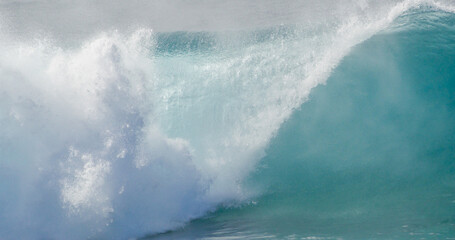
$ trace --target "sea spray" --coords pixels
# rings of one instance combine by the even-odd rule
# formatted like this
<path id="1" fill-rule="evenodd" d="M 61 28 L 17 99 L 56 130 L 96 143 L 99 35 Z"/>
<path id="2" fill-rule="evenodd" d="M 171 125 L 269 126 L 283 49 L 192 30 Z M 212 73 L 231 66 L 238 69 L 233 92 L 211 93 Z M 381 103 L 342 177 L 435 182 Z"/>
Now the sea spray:
<path id="1" fill-rule="evenodd" d="M 40 238 L 74 239 L 93 238 L 121 239 L 174 229 L 216 208 L 220 204 L 245 200 L 257 193 L 243 186 L 244 179 L 253 171 L 264 154 L 264 149 L 286 119 L 307 99 L 312 88 L 324 82 L 343 57 L 355 46 L 385 28 L 399 16 L 413 7 L 429 6 L 450 10 L 450 5 L 434 1 L 408 1 L 380 3 L 364 1 L 352 6 L 337 6 L 325 23 L 319 20 L 274 26 L 267 25 L 239 31 L 185 32 L 181 34 L 153 33 L 149 30 L 140 30 L 130 36 L 116 31 L 104 31 L 80 44 L 69 43 L 64 47 L 50 41 L 16 41 L 13 34 L 5 33 L 0 59 L 0 119 L 2 126 L 0 133 L 1 226 L 0 237 L 33 239 Z M 175 45 L 164 44 L 173 41 L 179 43 Z"/>

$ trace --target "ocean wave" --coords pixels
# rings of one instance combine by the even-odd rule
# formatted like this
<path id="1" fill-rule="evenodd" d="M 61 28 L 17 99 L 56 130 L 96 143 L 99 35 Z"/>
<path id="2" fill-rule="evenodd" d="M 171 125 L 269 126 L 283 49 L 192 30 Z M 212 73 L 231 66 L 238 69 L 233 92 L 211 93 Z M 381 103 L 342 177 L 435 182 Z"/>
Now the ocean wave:
<path id="1" fill-rule="evenodd" d="M 221 204 L 233 204 L 247 200 L 261 193 L 242 184 L 255 169 L 271 139 L 291 114 L 307 100 L 312 89 L 326 81 L 332 71 L 353 47 L 386 28 L 400 16 L 411 9 L 430 7 L 452 12 L 451 5 L 440 1 L 405 1 L 381 5 L 373 2 L 362 1 L 353 7 L 340 6 L 340 14 L 325 24 L 290 24 L 253 30 L 210 32 L 155 33 L 147 29 L 141 29 L 130 35 L 111 31 L 96 35 L 79 46 L 62 47 L 52 41 L 18 41 L 10 34 L 1 35 L 5 46 L 0 48 L 0 123 L 0 167 L 0 237 L 33 239 L 40 238 L 72 239 L 95 238 L 121 239 L 174 229 L 217 208 Z"/>

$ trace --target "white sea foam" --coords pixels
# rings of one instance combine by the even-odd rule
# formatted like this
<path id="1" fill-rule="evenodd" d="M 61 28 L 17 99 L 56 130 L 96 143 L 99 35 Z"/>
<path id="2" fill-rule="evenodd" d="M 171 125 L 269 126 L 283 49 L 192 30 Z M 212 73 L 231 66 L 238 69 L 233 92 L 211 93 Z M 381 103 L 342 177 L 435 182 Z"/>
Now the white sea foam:
<path id="1" fill-rule="evenodd" d="M 449 11 L 452 5 L 438 1 L 411 1 L 392 3 L 362 1 L 348 8 L 339 8 L 335 17 L 325 24 L 293 26 L 287 29 L 289 36 L 282 36 L 274 31 L 266 41 L 251 44 L 244 38 L 227 38 L 225 33 L 215 33 L 220 42 L 218 49 L 200 55 L 184 54 L 161 56 L 153 52 L 155 40 L 151 31 L 142 29 L 127 37 L 115 31 L 98 35 L 79 47 L 63 48 L 52 42 L 25 43 L 3 40 L 6 47 L 0 47 L 0 120 L 2 127 L 0 131 L 0 238 L 34 239 L 38 238 L 79 239 L 91 237 L 122 239 L 160 232 L 179 227 L 189 220 L 203 215 L 220 204 L 248 199 L 254 193 L 242 186 L 242 182 L 254 169 L 268 143 L 285 120 L 307 99 L 312 88 L 325 82 L 331 71 L 353 47 L 389 25 L 398 16 L 412 7 L 427 4 Z"/>

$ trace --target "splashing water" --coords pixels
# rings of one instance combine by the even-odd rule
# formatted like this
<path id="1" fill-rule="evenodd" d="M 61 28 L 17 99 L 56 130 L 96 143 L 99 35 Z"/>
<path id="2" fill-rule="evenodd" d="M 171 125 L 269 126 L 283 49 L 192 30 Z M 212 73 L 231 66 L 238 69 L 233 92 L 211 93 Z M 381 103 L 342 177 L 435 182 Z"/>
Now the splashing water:
<path id="1" fill-rule="evenodd" d="M 119 30 L 109 30 L 110 22 L 76 36 L 70 35 L 71 29 L 62 31 L 58 22 L 49 23 L 56 13 L 49 9 L 49 18 L 20 32 L 18 19 L 28 13 L 26 9 L 55 3 L 56 9 L 65 8 L 62 2 L 22 2 L 8 1 L 0 5 L 3 20 L 0 53 L 0 199 L 0 238 L 40 239 L 44 238 L 67 239 L 103 238 L 122 239 L 175 229 L 223 205 L 234 205 L 250 200 L 262 192 L 245 186 L 244 181 L 256 168 L 271 140 L 291 114 L 307 100 L 312 89 L 326 81 L 332 71 L 353 47 L 388 27 L 401 15 L 413 9 L 431 8 L 452 13 L 454 5 L 443 1 L 354 1 L 350 6 L 328 2 L 321 5 L 334 8 L 321 18 L 300 17 L 303 13 L 318 12 L 325 8 L 315 3 L 305 2 L 293 13 L 278 3 L 277 16 L 271 17 L 258 10 L 254 23 L 243 28 L 228 24 L 231 17 L 205 29 L 198 25 L 185 26 L 182 21 L 159 32 L 153 32 L 147 27 L 138 28 L 131 33 L 120 24 Z M 54 34 L 54 38 L 36 37 L 30 28 L 41 28 Z M 206 15 L 212 8 L 201 10 L 201 22 L 213 15 Z M 237 11 L 240 3 L 234 2 L 229 7 Z M 249 15 L 240 11 L 236 17 L 240 19 Z M 275 7 L 272 0 L 264 9 Z M 156 18 L 152 25 L 164 24 Z M 97 15 L 87 13 L 87 20 Z M 78 6 L 86 10 L 93 5 Z M 162 4 L 162 8 L 179 9 Z M 75 25 L 75 30 L 85 26 Z"/>

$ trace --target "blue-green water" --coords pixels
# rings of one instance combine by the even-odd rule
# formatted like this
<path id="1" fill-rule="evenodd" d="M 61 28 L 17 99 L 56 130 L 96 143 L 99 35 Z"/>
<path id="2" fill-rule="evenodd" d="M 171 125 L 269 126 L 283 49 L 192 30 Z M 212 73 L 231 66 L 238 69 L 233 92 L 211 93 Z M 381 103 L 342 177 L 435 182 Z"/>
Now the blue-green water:
<path id="1" fill-rule="evenodd" d="M 26 1 L 8 0 L 0 3 L 0 185 L 0 239 L 354 239 L 455 239 L 455 6 L 452 0 L 349 0 L 293 1 L 289 0 L 211 1 L 131 1 L 131 5 L 118 1 Z"/>
<path id="2" fill-rule="evenodd" d="M 181 230 L 151 237 L 151 239 L 360 239 L 452 239 L 455 235 L 455 15 L 433 11 L 408 13 L 395 21 L 393 26 L 355 47 L 333 72 L 325 85 L 319 86 L 313 90 L 308 101 L 301 105 L 282 126 L 267 148 L 265 157 L 261 159 L 259 166 L 248 178 L 247 184 L 265 190 L 263 195 L 240 207 L 222 208 L 202 219 L 193 221 Z"/>

